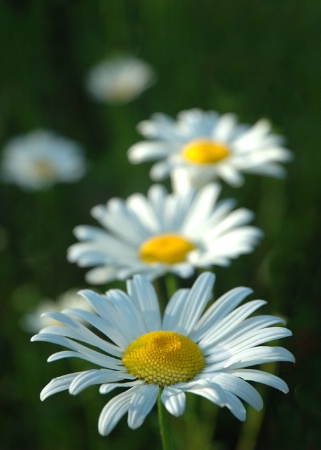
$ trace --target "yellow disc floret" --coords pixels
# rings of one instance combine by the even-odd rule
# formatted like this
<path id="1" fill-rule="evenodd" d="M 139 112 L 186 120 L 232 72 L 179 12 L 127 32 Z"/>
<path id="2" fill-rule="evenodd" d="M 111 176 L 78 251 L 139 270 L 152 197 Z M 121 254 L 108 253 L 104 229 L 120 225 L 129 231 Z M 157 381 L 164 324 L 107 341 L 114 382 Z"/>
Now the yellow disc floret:
<path id="1" fill-rule="evenodd" d="M 197 139 L 199 140 L 194 140 L 185 145 L 182 150 L 182 154 L 184 158 L 191 162 L 199 164 L 212 164 L 217 163 L 228 157 L 230 153 L 229 148 L 225 145 L 221 143 L 213 141 L 209 139 Z"/>
<path id="2" fill-rule="evenodd" d="M 133 375 L 149 384 L 156 384 L 160 386 L 166 386 L 181 382 L 185 382 L 191 380 L 205 365 L 203 354 L 197 344 L 189 338 L 176 332 L 168 331 L 155 331 L 144 334 L 132 342 L 126 349 L 122 358 L 123 363 L 131 375 Z"/>
<path id="3" fill-rule="evenodd" d="M 188 253 L 196 248 L 193 243 L 179 235 L 174 233 L 170 233 L 152 237 L 143 243 L 140 248 L 140 258 L 147 263 L 159 263 L 174 264 L 185 261 Z"/>

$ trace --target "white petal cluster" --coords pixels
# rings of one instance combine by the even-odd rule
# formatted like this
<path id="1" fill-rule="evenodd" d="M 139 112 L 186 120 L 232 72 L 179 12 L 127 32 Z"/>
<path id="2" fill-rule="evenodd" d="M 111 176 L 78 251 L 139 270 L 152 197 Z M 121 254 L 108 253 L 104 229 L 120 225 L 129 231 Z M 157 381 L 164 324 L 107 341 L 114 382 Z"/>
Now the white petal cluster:
<path id="1" fill-rule="evenodd" d="M 141 122 L 138 126 L 140 133 L 149 140 L 136 143 L 129 149 L 128 156 L 131 163 L 139 163 L 150 160 L 158 162 L 152 167 L 151 176 L 155 181 L 177 174 L 176 170 L 183 169 L 188 176 L 192 185 L 198 187 L 214 180 L 222 180 L 234 187 L 240 186 L 243 182 L 243 173 L 250 173 L 267 175 L 278 177 L 284 175 L 284 168 L 279 164 L 291 160 L 291 154 L 283 145 L 283 138 L 271 132 L 271 124 L 266 120 L 261 120 L 252 126 L 238 123 L 236 116 L 230 113 L 221 115 L 214 111 L 205 112 L 199 109 L 192 109 L 178 113 L 177 121 L 164 114 L 154 114 L 150 120 Z M 187 144 L 195 140 L 204 138 L 227 146 L 230 152 L 229 156 L 216 163 L 202 165 L 189 162 L 182 156 L 182 148 Z M 175 184 L 180 182 L 175 179 Z"/>
<path id="2" fill-rule="evenodd" d="M 101 102 L 118 103 L 126 103 L 132 101 L 153 84 L 155 77 L 154 71 L 149 64 L 139 59 L 132 57 L 118 57 L 107 59 L 102 61 L 91 69 L 88 75 L 86 84 L 89 92 L 94 99 Z"/>
<path id="3" fill-rule="evenodd" d="M 50 187 L 54 184 L 62 182 L 71 183 L 78 181 L 84 174 L 86 170 L 86 165 L 82 148 L 78 143 L 54 133 L 46 130 L 39 129 L 12 139 L 7 143 L 3 151 L 2 168 L 2 177 L 4 181 L 17 184 L 23 189 L 31 191 L 40 190 Z"/>
<path id="4" fill-rule="evenodd" d="M 258 410 L 262 408 L 262 398 L 248 381 L 254 381 L 271 386 L 284 392 L 288 391 L 286 383 L 279 377 L 252 367 L 274 361 L 294 361 L 293 355 L 284 348 L 265 346 L 267 342 L 290 336 L 291 332 L 282 326 L 283 320 L 277 317 L 266 315 L 251 315 L 266 302 L 262 300 L 253 300 L 241 306 L 242 301 L 253 291 L 240 286 L 226 293 L 206 309 L 211 296 L 215 277 L 210 273 L 202 273 L 190 289 L 181 289 L 174 294 L 167 305 L 162 318 L 160 313 L 158 300 L 154 288 L 145 277 L 138 275 L 127 282 L 127 293 L 117 290 L 110 290 L 104 296 L 88 290 L 80 292 L 94 310 L 95 314 L 79 309 L 70 309 L 60 312 L 48 312 L 47 316 L 64 324 L 64 326 L 52 326 L 44 329 L 31 340 L 36 341 L 46 341 L 68 348 L 52 355 L 47 361 L 54 361 L 62 358 L 77 357 L 98 366 L 98 368 L 61 376 L 52 380 L 41 392 L 41 400 L 66 389 L 74 396 L 90 385 L 100 385 L 100 393 L 105 394 L 119 387 L 127 389 L 111 399 L 102 410 L 99 420 L 99 432 L 103 435 L 109 434 L 124 415 L 128 413 L 128 424 L 131 429 L 139 428 L 154 405 L 159 391 L 159 385 L 145 383 L 129 374 L 122 361 L 122 355 L 130 343 L 140 336 L 151 331 L 170 330 L 188 337 L 200 348 L 205 359 L 205 366 L 191 381 L 165 386 L 161 396 L 161 401 L 173 416 L 183 415 L 187 391 L 201 396 L 222 407 L 226 407 L 240 420 L 245 420 L 246 412 L 242 400 Z M 82 323 L 90 324 L 90 330 Z"/>
<path id="5" fill-rule="evenodd" d="M 103 228 L 82 225 L 75 228 L 75 235 L 81 242 L 72 245 L 68 251 L 68 260 L 82 267 L 94 267 L 87 274 L 87 282 L 94 284 L 99 284 L 118 279 L 125 279 L 137 273 L 145 274 L 150 280 L 170 272 L 184 278 L 191 276 L 196 268 L 207 268 L 213 265 L 225 266 L 229 264 L 231 259 L 252 251 L 262 233 L 258 228 L 248 225 L 254 214 L 245 208 L 233 209 L 234 202 L 230 200 L 218 201 L 220 190 L 219 184 L 209 184 L 198 191 L 191 189 L 180 193 L 176 192 L 168 194 L 164 186 L 154 185 L 149 189 L 147 197 L 137 193 L 132 195 L 125 201 L 114 197 L 104 205 L 93 207 L 92 214 Z M 139 249 L 147 239 L 165 233 L 176 233 L 194 243 L 195 249 L 188 254 L 185 261 L 173 264 L 157 263 L 147 263 L 140 258 Z"/>

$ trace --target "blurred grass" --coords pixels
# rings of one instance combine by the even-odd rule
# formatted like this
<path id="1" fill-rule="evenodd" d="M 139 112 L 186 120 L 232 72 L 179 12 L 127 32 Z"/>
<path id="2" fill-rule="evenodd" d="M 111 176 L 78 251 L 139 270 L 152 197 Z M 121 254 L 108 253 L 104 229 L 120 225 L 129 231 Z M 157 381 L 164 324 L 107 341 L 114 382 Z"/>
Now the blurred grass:
<path id="1" fill-rule="evenodd" d="M 89 163 L 89 175 L 76 185 L 58 185 L 48 191 L 28 195 L 12 185 L 0 185 L 1 218 L 0 229 L 1 301 L 0 305 L 1 351 L 0 395 L 1 401 L 1 450 L 131 449 L 158 448 L 157 419 L 151 414 L 143 426 L 135 432 L 128 430 L 124 419 L 109 438 L 103 438 L 96 432 L 98 416 L 105 400 L 93 387 L 75 398 L 63 393 L 40 403 L 39 391 L 52 378 L 74 369 L 66 362 L 49 365 L 44 361 L 51 351 L 48 345 L 30 345 L 28 335 L 19 327 L 22 316 L 46 297 L 54 298 L 67 289 L 84 286 L 83 271 L 65 261 L 66 248 L 73 242 L 72 228 L 79 223 L 93 223 L 88 215 L 91 207 L 113 196 L 124 197 L 135 191 L 145 192 L 151 182 L 147 176 L 149 165 L 130 166 L 126 157 L 126 149 L 140 138 L 135 130 L 136 123 L 159 111 L 174 115 L 180 110 L 194 107 L 236 112 L 242 121 L 254 122 L 261 117 L 270 118 L 277 131 L 286 136 L 295 158 L 289 166 L 286 180 L 265 179 L 249 175 L 243 188 L 238 190 L 225 187 L 224 195 L 236 197 L 239 204 L 253 209 L 257 213 L 256 224 L 265 231 L 265 238 L 254 254 L 239 258 L 229 269 L 218 269 L 217 295 L 237 285 L 250 285 L 258 296 L 269 299 L 269 312 L 285 315 L 295 336 L 284 344 L 298 357 L 295 366 L 281 364 L 278 371 L 291 387 L 288 396 L 268 389 L 256 450 L 316 450 L 321 448 L 320 420 L 321 412 L 320 363 L 321 233 L 320 133 L 321 113 L 321 2 L 314 0 L 306 3 L 298 0 L 235 1 L 131 0 L 3 0 L 0 4 L 0 141 L 3 146 L 10 137 L 41 127 L 52 129 L 83 144 Z M 103 57 L 117 51 L 132 53 L 154 65 L 158 75 L 158 83 L 131 104 L 120 106 L 99 105 L 93 102 L 84 90 L 84 79 L 88 70 Z M 241 426 L 226 410 L 218 413 L 216 440 L 222 450 L 236 450 Z M 184 430 L 184 419 L 175 420 L 175 425 Z"/>

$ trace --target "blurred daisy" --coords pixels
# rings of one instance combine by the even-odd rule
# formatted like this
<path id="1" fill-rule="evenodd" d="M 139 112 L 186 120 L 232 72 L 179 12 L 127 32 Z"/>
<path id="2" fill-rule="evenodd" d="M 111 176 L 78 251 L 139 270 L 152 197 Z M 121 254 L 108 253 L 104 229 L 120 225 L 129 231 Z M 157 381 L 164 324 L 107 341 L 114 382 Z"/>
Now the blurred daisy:
<path id="1" fill-rule="evenodd" d="M 16 137 L 10 140 L 4 149 L 2 165 L 2 176 L 5 181 L 17 184 L 22 188 L 28 190 L 39 190 L 47 188 L 56 183 L 63 182 L 72 183 L 80 179 L 85 173 L 86 167 L 82 148 L 75 142 L 58 135 L 52 132 L 44 130 L 37 130 L 25 135 Z"/>
<path id="2" fill-rule="evenodd" d="M 78 290 L 68 290 L 68 291 L 59 296 L 56 301 L 48 299 L 43 300 L 38 306 L 35 310 L 25 315 L 22 322 L 22 326 L 26 331 L 34 333 L 39 331 L 43 328 L 47 326 L 54 325 L 62 325 L 60 322 L 48 317 L 42 315 L 48 311 L 57 311 L 59 312 L 65 309 L 74 308 L 78 308 L 93 312 L 92 308 L 84 298 L 78 295 Z"/>
<path id="3" fill-rule="evenodd" d="M 153 69 L 145 62 L 133 57 L 115 57 L 103 61 L 93 68 L 90 72 L 87 79 L 87 87 L 92 97 L 101 102 L 120 103 L 126 103 L 132 101 L 137 97 L 145 90 L 151 86 L 155 78 Z"/>
<path id="4" fill-rule="evenodd" d="M 105 229 L 83 225 L 75 228 L 74 233 L 81 242 L 72 245 L 68 250 L 68 260 L 82 267 L 94 267 L 86 276 L 88 283 L 99 284 L 118 279 L 125 279 L 136 273 L 144 273 L 150 280 L 170 272 L 184 278 L 191 276 L 196 267 L 206 268 L 214 265 L 227 266 L 231 259 L 252 251 L 261 234 L 260 230 L 247 224 L 253 217 L 253 213 L 243 208 L 233 210 L 234 201 L 228 200 L 217 202 L 220 190 L 218 184 L 209 184 L 198 192 L 191 189 L 184 193 L 168 193 L 163 186 L 155 185 L 150 188 L 147 197 L 140 194 L 133 194 L 125 201 L 114 197 L 104 205 L 95 206 L 90 213 Z"/>
<path id="5" fill-rule="evenodd" d="M 154 289 L 145 277 L 138 275 L 127 282 L 128 295 L 119 290 L 110 290 L 103 296 L 88 290 L 79 292 L 91 304 L 97 315 L 78 309 L 66 310 L 62 313 L 53 312 L 46 315 L 65 324 L 63 327 L 47 327 L 31 339 L 35 341 L 45 341 L 64 346 L 67 350 L 53 354 L 47 361 L 53 361 L 68 357 L 77 357 L 94 364 L 100 368 L 69 374 L 55 378 L 41 391 L 41 399 L 65 390 L 74 395 L 91 385 L 99 384 L 101 394 L 108 393 L 118 387 L 127 389 L 108 402 L 101 412 L 98 426 L 100 434 L 108 435 L 128 411 L 128 427 L 135 429 L 142 425 L 155 403 L 160 390 L 162 403 L 171 415 L 181 416 L 185 408 L 186 393 L 192 393 L 204 397 L 221 407 L 227 407 L 238 420 L 246 420 L 246 411 L 241 399 L 259 411 L 263 405 L 262 397 L 247 381 L 254 381 L 268 385 L 287 393 L 288 388 L 285 382 L 275 375 L 249 367 L 275 361 L 294 361 L 293 355 L 284 348 L 260 345 L 292 334 L 284 327 L 271 326 L 284 321 L 280 318 L 267 315 L 248 317 L 266 302 L 262 300 L 254 300 L 238 306 L 252 290 L 242 287 L 235 288 L 223 295 L 204 312 L 210 299 L 215 276 L 210 273 L 202 273 L 191 288 L 178 290 L 171 298 L 161 319 L 158 301 Z M 100 337 L 80 323 L 79 319 L 84 320 L 99 332 Z"/>
<path id="6" fill-rule="evenodd" d="M 243 182 L 242 172 L 248 172 L 278 177 L 284 174 L 284 170 L 279 164 L 290 160 L 291 156 L 290 152 L 283 147 L 283 139 L 279 136 L 272 133 L 270 123 L 262 119 L 252 126 L 237 123 L 236 117 L 232 114 L 220 115 L 213 111 L 207 112 L 197 109 L 180 112 L 176 121 L 164 114 L 156 114 L 148 121 L 144 121 L 138 125 L 139 131 L 147 138 L 153 140 L 140 142 L 130 147 L 128 155 L 131 163 L 138 163 L 148 160 L 160 160 L 152 167 L 151 176 L 155 181 L 174 174 L 174 183 L 179 185 L 183 168 L 191 184 L 198 187 L 210 181 L 220 179 L 233 186 L 240 186 Z"/>

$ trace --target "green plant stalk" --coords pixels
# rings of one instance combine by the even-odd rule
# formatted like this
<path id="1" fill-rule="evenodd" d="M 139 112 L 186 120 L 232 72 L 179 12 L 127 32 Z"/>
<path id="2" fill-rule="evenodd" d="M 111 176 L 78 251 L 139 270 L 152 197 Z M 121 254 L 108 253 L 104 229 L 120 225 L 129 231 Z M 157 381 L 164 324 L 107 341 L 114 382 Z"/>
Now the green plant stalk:
<path id="1" fill-rule="evenodd" d="M 170 434 L 169 423 L 167 413 L 163 404 L 161 400 L 161 395 L 163 390 L 164 389 L 160 387 L 159 389 L 157 402 L 158 412 L 159 426 L 162 444 L 162 450 L 171 450 L 171 443 Z"/>

